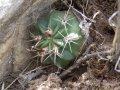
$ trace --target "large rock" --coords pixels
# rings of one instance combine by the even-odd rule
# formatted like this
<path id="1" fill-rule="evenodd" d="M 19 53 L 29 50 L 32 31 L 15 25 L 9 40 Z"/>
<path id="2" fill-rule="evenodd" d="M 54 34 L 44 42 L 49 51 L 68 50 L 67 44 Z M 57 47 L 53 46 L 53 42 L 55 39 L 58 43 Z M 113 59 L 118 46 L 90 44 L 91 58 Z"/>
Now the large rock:
<path id="1" fill-rule="evenodd" d="M 29 47 L 29 43 L 25 42 L 28 40 L 29 36 L 28 30 L 29 30 L 31 26 L 33 26 L 37 19 L 39 17 L 43 14 L 50 10 L 50 8 L 49 8 L 52 3 L 56 1 L 57 0 L 0 0 L 0 80 L 6 75 L 11 72 L 16 72 L 22 70 L 30 60 L 31 57 L 29 52 L 25 49 Z"/>

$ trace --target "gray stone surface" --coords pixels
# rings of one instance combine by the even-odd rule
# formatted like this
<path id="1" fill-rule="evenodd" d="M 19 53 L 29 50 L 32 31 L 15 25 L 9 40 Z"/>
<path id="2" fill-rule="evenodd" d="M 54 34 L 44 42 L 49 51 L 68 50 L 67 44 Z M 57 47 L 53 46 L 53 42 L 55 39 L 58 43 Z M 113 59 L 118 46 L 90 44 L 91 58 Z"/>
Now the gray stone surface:
<path id="1" fill-rule="evenodd" d="M 28 51 L 25 49 L 27 49 L 29 45 L 30 44 L 26 42 L 29 38 L 29 32 L 28 32 L 34 24 L 39 17 L 40 19 L 41 15 L 42 15 L 50 10 L 50 5 L 57 0 L 0 0 L 0 80 L 6 75 L 11 72 L 15 72 L 20 71 L 30 62 L 30 58 L 32 57 Z"/>

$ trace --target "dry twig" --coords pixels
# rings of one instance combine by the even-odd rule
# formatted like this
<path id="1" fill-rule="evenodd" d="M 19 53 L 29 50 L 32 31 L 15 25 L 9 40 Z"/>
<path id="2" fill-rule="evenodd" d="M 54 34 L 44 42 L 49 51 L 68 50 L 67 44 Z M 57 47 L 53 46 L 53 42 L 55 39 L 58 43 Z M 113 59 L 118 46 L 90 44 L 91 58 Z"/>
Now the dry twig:
<path id="1" fill-rule="evenodd" d="M 85 61 L 90 60 L 88 59 L 94 56 L 97 56 L 98 54 L 101 55 L 107 55 L 112 53 L 111 50 L 107 50 L 109 51 L 104 51 L 92 53 L 93 54 L 88 54 L 85 56 L 79 58 L 73 65 L 73 66 L 70 67 L 66 70 L 62 72 L 59 76 L 59 77 L 63 79 L 64 77 L 65 79 L 65 75 L 66 76 L 70 73 L 75 69 L 79 67 L 82 62 L 87 62 Z"/>

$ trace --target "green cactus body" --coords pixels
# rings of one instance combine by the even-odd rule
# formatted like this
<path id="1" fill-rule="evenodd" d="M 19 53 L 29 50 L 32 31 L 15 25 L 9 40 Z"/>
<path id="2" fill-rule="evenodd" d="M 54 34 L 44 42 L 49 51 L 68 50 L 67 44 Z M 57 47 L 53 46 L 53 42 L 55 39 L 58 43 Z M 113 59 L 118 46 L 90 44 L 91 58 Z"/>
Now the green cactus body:
<path id="1" fill-rule="evenodd" d="M 36 25 L 37 31 L 42 38 L 40 42 L 37 44 L 35 48 L 40 49 L 45 48 L 47 49 L 43 56 L 44 56 L 42 62 L 45 63 L 53 63 L 57 66 L 62 68 L 69 64 L 79 53 L 82 46 L 84 42 L 84 36 L 79 27 L 79 23 L 75 16 L 71 14 L 68 14 L 66 17 L 64 11 L 59 11 L 53 10 L 55 11 L 51 11 L 48 15 L 37 22 Z"/>

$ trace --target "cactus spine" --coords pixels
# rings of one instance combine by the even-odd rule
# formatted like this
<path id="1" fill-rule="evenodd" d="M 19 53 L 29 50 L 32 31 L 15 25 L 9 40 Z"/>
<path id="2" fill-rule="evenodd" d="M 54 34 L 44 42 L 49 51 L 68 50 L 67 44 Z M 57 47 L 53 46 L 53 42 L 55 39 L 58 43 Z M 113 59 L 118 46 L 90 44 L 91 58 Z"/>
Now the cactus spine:
<path id="1" fill-rule="evenodd" d="M 78 55 L 81 48 L 84 42 L 84 36 L 79 27 L 79 23 L 75 16 L 69 13 L 68 15 L 63 11 L 59 11 L 55 10 L 53 11 L 52 11 L 46 16 L 39 20 L 38 21 L 36 24 L 36 30 L 39 36 L 40 35 L 41 37 L 39 41 L 34 45 L 34 49 L 38 50 L 37 51 L 37 55 L 38 53 L 40 57 L 41 55 L 41 62 L 46 63 L 52 63 L 59 67 L 63 68 L 64 67 L 67 65 Z M 33 34 L 31 34 L 35 37 L 37 35 Z"/>

